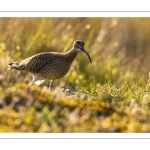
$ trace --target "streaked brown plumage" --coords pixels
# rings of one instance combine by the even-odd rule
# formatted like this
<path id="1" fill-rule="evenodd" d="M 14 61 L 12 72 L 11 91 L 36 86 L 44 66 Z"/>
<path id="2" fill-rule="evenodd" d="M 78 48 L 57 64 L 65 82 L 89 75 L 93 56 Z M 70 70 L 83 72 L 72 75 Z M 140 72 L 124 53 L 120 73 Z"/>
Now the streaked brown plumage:
<path id="1" fill-rule="evenodd" d="M 72 49 L 65 53 L 49 52 L 45 52 L 34 55 L 26 59 L 21 61 L 15 62 L 8 64 L 8 69 L 14 69 L 31 73 L 33 76 L 33 78 L 30 84 L 28 85 L 30 85 L 37 81 L 38 80 L 44 79 L 48 79 L 51 80 L 50 88 L 51 90 L 53 81 L 62 77 L 67 74 L 71 66 L 71 64 L 79 52 L 82 51 L 87 55 L 91 63 L 92 63 L 91 59 L 88 53 L 84 48 L 84 43 L 80 40 L 74 41 Z"/>

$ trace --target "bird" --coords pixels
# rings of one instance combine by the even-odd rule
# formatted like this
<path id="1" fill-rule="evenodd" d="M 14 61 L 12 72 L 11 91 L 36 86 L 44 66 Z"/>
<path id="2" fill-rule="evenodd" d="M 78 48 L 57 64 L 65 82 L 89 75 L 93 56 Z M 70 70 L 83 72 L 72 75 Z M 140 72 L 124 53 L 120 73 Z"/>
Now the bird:
<path id="1" fill-rule="evenodd" d="M 56 52 L 44 52 L 36 54 L 26 59 L 15 62 L 9 63 L 8 66 L 8 70 L 11 69 L 15 69 L 20 71 L 24 71 L 29 73 L 32 74 L 32 80 L 29 85 L 29 86 L 39 80 L 50 80 L 50 84 L 49 89 L 52 90 L 53 82 L 57 79 L 61 78 L 67 74 L 70 69 L 72 63 L 78 54 L 80 52 L 84 52 L 88 57 L 91 64 L 92 62 L 91 58 L 89 54 L 85 49 L 84 46 L 85 45 L 83 41 L 79 40 L 75 40 L 71 49 L 64 53 Z"/>

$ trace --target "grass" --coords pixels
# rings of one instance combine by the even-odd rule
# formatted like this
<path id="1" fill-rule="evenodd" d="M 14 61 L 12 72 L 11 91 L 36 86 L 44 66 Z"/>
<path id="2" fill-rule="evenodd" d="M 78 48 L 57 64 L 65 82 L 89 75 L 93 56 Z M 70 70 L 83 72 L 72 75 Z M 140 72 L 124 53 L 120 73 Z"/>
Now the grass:
<path id="1" fill-rule="evenodd" d="M 150 132 L 150 115 L 149 111 L 150 101 L 150 87 L 148 81 L 148 49 L 149 45 L 147 36 L 150 31 L 147 27 L 150 21 L 148 18 L 143 20 L 140 30 L 136 28 L 137 23 L 142 20 L 134 18 L 0 18 L 0 107 L 0 132 L 88 132 Z M 46 81 L 40 86 L 35 85 L 28 87 L 31 77 L 28 73 L 11 70 L 7 71 L 7 63 L 26 58 L 36 53 L 47 51 L 66 51 L 71 48 L 73 41 L 77 39 L 82 39 L 85 43 L 85 47 L 89 53 L 92 59 L 93 64 L 90 64 L 88 59 L 84 53 L 80 53 L 74 61 L 68 74 L 61 79 L 55 82 L 53 91 L 48 90 L 49 81 Z"/>

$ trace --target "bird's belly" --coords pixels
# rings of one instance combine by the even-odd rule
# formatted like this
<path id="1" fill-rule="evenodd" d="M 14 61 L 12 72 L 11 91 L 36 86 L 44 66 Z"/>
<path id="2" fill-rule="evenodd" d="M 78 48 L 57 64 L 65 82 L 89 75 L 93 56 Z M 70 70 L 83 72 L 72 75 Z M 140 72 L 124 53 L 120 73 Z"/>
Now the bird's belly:
<path id="1" fill-rule="evenodd" d="M 70 66 L 60 66 L 56 65 L 58 66 L 49 66 L 45 68 L 42 69 L 40 74 L 38 75 L 42 78 L 49 79 L 51 80 L 55 80 L 61 78 L 66 75 L 70 68 Z"/>

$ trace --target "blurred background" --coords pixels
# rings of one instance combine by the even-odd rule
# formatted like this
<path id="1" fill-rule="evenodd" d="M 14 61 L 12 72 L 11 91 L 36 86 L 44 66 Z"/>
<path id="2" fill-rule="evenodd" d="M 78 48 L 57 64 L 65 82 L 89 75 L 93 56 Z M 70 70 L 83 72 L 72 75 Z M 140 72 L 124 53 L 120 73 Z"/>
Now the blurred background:
<path id="1" fill-rule="evenodd" d="M 81 90 L 86 91 L 90 91 L 94 84 L 104 85 L 109 82 L 113 84 L 124 78 L 130 78 L 135 82 L 142 85 L 146 85 L 147 83 L 149 73 L 150 51 L 150 18 L 84 18 L 79 18 L 0 18 L 0 107 L 10 106 L 10 112 L 15 115 L 6 123 L 3 122 L 4 121 L 2 115 L 10 119 L 8 115 L 9 111 L 8 109 L 6 115 L 4 111 L 1 111 L 1 116 L 0 123 L 2 122 L 4 126 L 1 130 L 3 132 L 17 131 L 38 132 L 43 131 L 47 132 L 52 131 L 60 132 L 79 131 L 78 129 L 72 130 L 63 130 L 62 124 L 58 124 L 62 127 L 55 130 L 50 129 L 44 124 L 46 128 L 39 130 L 39 126 L 34 119 L 36 112 L 33 107 L 29 112 L 31 113 L 25 121 L 30 126 L 35 121 L 36 130 L 34 127 L 30 128 L 25 126 L 21 127 L 21 130 L 18 129 L 21 123 L 22 123 L 20 118 L 15 124 L 15 128 L 6 126 L 5 125 L 13 122 L 12 118 L 18 115 L 16 111 L 24 112 L 28 111 L 22 106 L 26 106 L 27 100 L 33 100 L 32 103 L 38 99 L 45 101 L 44 97 L 48 91 L 41 96 L 37 96 L 36 90 L 40 91 L 39 87 L 35 87 L 26 92 L 28 83 L 32 80 L 32 76 L 24 72 L 14 71 L 16 70 L 7 71 L 7 67 L 8 63 L 24 59 L 37 53 L 54 51 L 61 52 L 65 52 L 71 49 L 74 40 L 82 40 L 85 44 L 85 48 L 89 53 L 92 59 L 92 65 L 89 61 L 87 57 L 83 52 L 79 54 L 73 63 L 71 69 L 67 75 L 55 83 L 55 88 L 61 87 L 62 88 L 70 88 L 75 92 Z M 45 81 L 41 88 L 46 89 L 49 84 L 49 81 Z M 43 107 L 43 113 L 50 113 L 47 109 Z M 98 128 L 94 128 L 92 131 L 96 132 L 102 130 L 95 130 Z M 55 129 L 56 124 L 53 121 L 52 123 Z M 84 126 L 79 130 L 85 131 Z M 111 129 L 107 131 L 119 131 Z M 55 113 L 53 112 L 50 117 L 52 117 Z M 78 113 L 77 109 L 74 113 Z M 39 109 L 39 104 L 36 105 Z M 33 103 L 27 104 L 32 105 Z M 40 110 L 42 109 L 40 105 Z"/>

